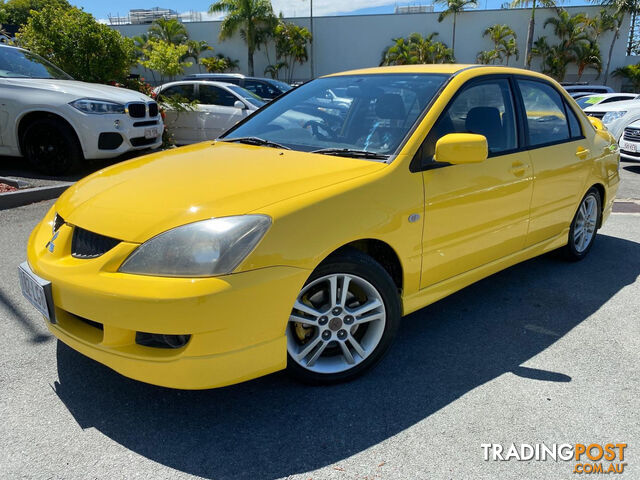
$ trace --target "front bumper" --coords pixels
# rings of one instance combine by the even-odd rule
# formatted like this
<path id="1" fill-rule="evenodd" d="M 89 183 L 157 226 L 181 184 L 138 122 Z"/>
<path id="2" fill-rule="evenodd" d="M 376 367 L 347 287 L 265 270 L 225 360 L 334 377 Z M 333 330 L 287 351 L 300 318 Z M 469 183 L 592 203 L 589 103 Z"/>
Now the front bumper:
<path id="1" fill-rule="evenodd" d="M 152 117 L 133 118 L 125 114 L 89 115 L 80 112 L 68 105 L 67 118 L 72 119 L 72 124 L 79 138 L 83 151 L 84 157 L 88 159 L 95 159 L 112 158 L 133 150 L 154 149 L 160 147 L 162 143 L 162 134 L 164 127 L 160 114 Z M 101 133 L 118 133 L 122 138 L 122 142 L 115 148 L 100 148 L 100 137 Z M 145 139 L 145 130 L 150 128 L 157 128 L 158 135 L 150 139 Z"/>
<path id="2" fill-rule="evenodd" d="M 310 272 L 299 268 L 279 266 L 213 278 L 169 278 L 124 274 L 117 272 L 118 265 L 138 246 L 124 241 L 100 257 L 91 260 L 74 258 L 70 255 L 71 227 L 67 225 L 60 227 L 53 254 L 45 246 L 51 239 L 50 214 L 29 237 L 28 261 L 35 274 L 52 282 L 52 293 L 57 323 L 47 325 L 54 335 L 72 348 L 130 378 L 162 386 L 185 389 L 213 388 L 249 380 L 286 367 L 286 326 L 293 303 Z M 136 343 L 136 332 L 175 335 L 192 335 L 187 344 L 177 349 L 149 347 Z"/>

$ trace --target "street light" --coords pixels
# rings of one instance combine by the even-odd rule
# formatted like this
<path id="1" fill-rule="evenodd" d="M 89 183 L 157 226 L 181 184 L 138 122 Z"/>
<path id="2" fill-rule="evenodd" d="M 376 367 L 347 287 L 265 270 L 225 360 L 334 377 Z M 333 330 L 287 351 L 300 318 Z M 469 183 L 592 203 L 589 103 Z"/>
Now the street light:
<path id="1" fill-rule="evenodd" d="M 310 0 L 310 13 L 309 17 L 310 21 L 310 32 L 311 36 L 310 49 L 309 61 L 310 67 L 310 71 L 311 79 L 313 79 L 315 75 L 314 74 L 314 41 L 313 16 L 313 0 Z"/>

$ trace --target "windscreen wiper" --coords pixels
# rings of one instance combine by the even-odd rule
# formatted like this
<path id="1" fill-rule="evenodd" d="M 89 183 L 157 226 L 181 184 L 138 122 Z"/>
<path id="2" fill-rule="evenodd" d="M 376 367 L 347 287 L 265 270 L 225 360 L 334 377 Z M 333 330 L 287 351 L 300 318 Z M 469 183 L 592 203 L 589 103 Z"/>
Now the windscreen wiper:
<path id="1" fill-rule="evenodd" d="M 363 150 L 352 149 L 346 148 L 323 148 L 325 149 L 314 150 L 309 153 L 315 153 L 329 155 L 341 156 L 355 158 L 363 158 L 381 160 L 387 160 L 389 157 L 389 155 Z"/>
<path id="2" fill-rule="evenodd" d="M 267 140 L 257 137 L 250 136 L 248 137 L 227 138 L 219 139 L 222 141 L 236 143 L 240 143 L 259 146 L 264 146 L 283 149 L 292 150 L 288 147 L 278 143 Z"/>

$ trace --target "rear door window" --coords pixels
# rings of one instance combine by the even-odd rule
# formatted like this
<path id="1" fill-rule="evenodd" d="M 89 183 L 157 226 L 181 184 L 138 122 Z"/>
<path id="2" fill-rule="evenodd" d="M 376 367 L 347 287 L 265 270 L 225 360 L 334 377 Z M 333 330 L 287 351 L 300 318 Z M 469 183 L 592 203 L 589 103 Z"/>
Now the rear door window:
<path id="1" fill-rule="evenodd" d="M 529 135 L 529 142 L 531 146 L 541 146 L 569 140 L 570 136 L 569 124 L 565 112 L 564 102 L 560 94 L 550 85 L 545 82 L 517 79 L 524 104 Z"/>

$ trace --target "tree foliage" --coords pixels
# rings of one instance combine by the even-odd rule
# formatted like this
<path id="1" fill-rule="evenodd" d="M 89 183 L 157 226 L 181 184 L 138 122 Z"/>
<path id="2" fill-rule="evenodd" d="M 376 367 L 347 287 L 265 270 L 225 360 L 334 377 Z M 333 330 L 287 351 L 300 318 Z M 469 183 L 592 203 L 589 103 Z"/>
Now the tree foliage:
<path id="1" fill-rule="evenodd" d="M 191 66 L 192 62 L 185 61 L 184 59 L 188 51 L 188 47 L 186 44 L 178 45 L 161 40 L 156 40 L 152 39 L 148 41 L 143 50 L 143 57 L 137 61 L 144 67 L 152 71 L 160 74 L 160 81 L 164 81 L 167 76 L 171 79 L 177 75 L 183 74 L 185 68 Z"/>
<path id="2" fill-rule="evenodd" d="M 40 11 L 32 12 L 32 15 L 21 29 L 18 35 L 19 45 L 42 56 L 58 66 L 76 79 L 91 82 L 105 83 L 109 81 L 125 79 L 128 75 L 130 67 L 135 63 L 134 42 L 113 29 L 96 21 L 93 16 L 77 8 L 47 7 Z"/>
<path id="3" fill-rule="evenodd" d="M 634 93 L 640 91 L 640 64 L 634 64 L 628 65 L 618 68 L 613 71 L 613 76 L 622 78 L 628 80 L 632 84 Z"/>
<path id="4" fill-rule="evenodd" d="M 8 0 L 0 5 L 0 22 L 9 25 L 22 26 L 26 24 L 31 15 L 31 11 L 39 12 L 46 8 L 58 7 L 62 9 L 70 9 L 71 6 L 67 0 Z"/>
<path id="5" fill-rule="evenodd" d="M 435 63 L 452 63 L 455 61 L 452 49 L 442 42 L 433 40 L 438 34 L 434 32 L 424 37 L 418 33 L 414 33 L 406 38 L 400 37 L 392 39 L 394 43 L 386 48 L 383 53 L 380 65 L 430 64 Z"/>
<path id="6" fill-rule="evenodd" d="M 231 72 L 237 69 L 239 64 L 238 60 L 234 60 L 220 53 L 215 56 L 203 58 L 200 59 L 200 63 L 206 68 L 207 72 L 212 73 L 220 73 Z"/>

